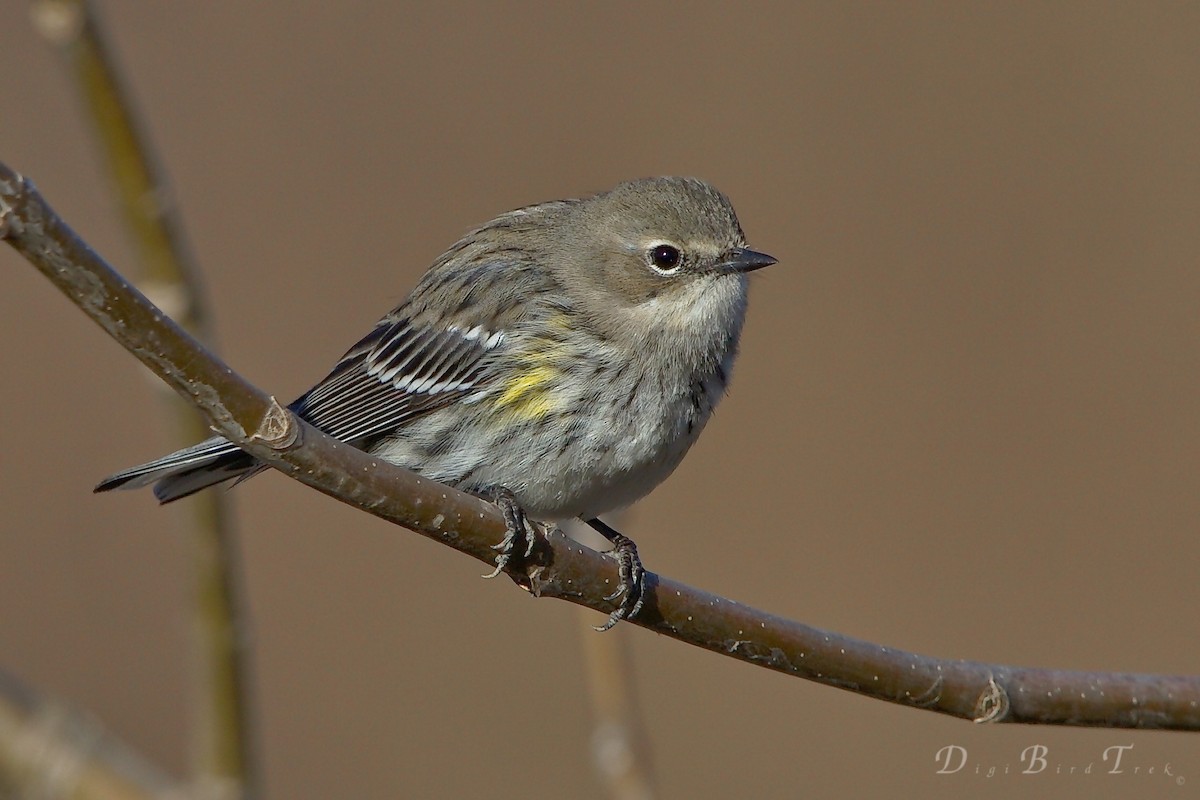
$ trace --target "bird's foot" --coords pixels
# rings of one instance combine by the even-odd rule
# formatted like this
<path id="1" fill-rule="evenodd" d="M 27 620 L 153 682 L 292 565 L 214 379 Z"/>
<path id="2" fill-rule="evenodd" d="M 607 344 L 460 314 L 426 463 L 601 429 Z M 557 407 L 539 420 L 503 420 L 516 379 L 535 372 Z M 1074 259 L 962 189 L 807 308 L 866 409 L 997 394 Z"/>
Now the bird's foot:
<path id="1" fill-rule="evenodd" d="M 642 608 L 645 597 L 645 570 L 640 559 L 637 547 L 633 540 L 617 531 L 598 519 L 586 520 L 588 525 L 603 535 L 613 545 L 613 549 L 609 554 L 618 562 L 618 585 L 614 592 L 603 599 L 614 600 L 620 597 L 620 601 L 605 623 L 599 626 L 592 626 L 598 631 L 606 631 L 622 620 L 629 620 L 636 616 Z"/>
<path id="2" fill-rule="evenodd" d="M 515 556 L 519 559 L 528 559 L 532 554 L 539 531 L 529 519 L 511 491 L 502 487 L 490 492 L 491 500 L 499 509 L 505 522 L 506 532 L 504 539 L 491 548 L 497 551 L 494 570 L 490 573 L 482 576 L 486 579 L 494 578 L 507 568 Z"/>

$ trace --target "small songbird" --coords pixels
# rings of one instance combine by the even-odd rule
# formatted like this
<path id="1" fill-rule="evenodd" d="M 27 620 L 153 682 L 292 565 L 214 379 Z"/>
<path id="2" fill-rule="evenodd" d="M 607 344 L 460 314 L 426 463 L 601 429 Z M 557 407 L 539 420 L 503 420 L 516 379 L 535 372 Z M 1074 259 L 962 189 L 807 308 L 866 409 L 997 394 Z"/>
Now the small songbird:
<path id="1" fill-rule="evenodd" d="M 729 199 L 707 183 L 691 178 L 663 177 L 631 181 L 589 198 L 547 202 L 510 211 L 470 232 L 436 260 L 409 296 L 339 360 L 329 375 L 289 406 L 297 415 L 333 437 L 434 480 L 498 501 L 510 532 L 497 559 L 497 571 L 516 555 L 522 538 L 528 555 L 533 535 L 525 518 L 548 523 L 580 518 L 609 538 L 621 567 L 620 601 L 605 627 L 636 614 L 641 606 L 643 572 L 634 543 L 597 519 L 644 496 L 671 473 L 700 434 L 728 383 L 744 320 L 748 274 L 777 260 L 749 248 Z M 155 496 L 164 504 L 224 481 L 247 478 L 267 467 L 220 436 L 104 479 L 95 491 L 154 485 Z"/>

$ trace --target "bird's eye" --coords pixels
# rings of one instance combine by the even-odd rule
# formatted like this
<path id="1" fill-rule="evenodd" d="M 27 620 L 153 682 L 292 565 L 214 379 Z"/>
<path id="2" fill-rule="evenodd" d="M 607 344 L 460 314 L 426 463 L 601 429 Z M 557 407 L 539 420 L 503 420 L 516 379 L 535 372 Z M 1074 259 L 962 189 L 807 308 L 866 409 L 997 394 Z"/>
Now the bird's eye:
<path id="1" fill-rule="evenodd" d="M 679 249 L 669 244 L 657 244 L 650 252 L 650 261 L 653 268 L 660 273 L 673 273 L 678 267 L 681 260 L 681 255 Z"/>

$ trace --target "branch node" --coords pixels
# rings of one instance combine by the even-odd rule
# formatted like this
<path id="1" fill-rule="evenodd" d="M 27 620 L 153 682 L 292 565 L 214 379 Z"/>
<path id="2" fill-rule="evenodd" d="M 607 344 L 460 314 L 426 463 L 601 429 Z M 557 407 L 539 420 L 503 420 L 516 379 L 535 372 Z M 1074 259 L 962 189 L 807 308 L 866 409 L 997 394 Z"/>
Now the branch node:
<path id="1" fill-rule="evenodd" d="M 1010 711 L 1010 703 L 1007 691 L 997 683 L 993 676 L 989 675 L 988 683 L 975 703 L 973 722 L 978 723 L 990 723 L 1003 721 Z"/>
<path id="2" fill-rule="evenodd" d="M 35 30 L 54 46 L 66 46 L 78 40 L 84 24 L 84 14 L 81 4 L 73 2 L 62 2 L 62 0 L 40 0 L 30 6 L 30 20 Z"/>
<path id="3" fill-rule="evenodd" d="M 923 692 L 919 695 L 910 697 L 910 701 L 914 706 L 923 708 L 934 707 L 941 700 L 944 683 L 943 676 L 939 674 L 931 685 Z"/>
<path id="4" fill-rule="evenodd" d="M 301 429 L 292 415 L 287 409 L 280 405 L 275 397 L 271 395 L 270 404 L 257 429 L 250 437 L 253 441 L 259 441 L 275 450 L 286 450 L 296 443 L 299 438 Z"/>
<path id="5" fill-rule="evenodd" d="M 30 187 L 27 180 L 18 173 L 13 173 L 13 181 L 0 179 L 0 240 L 14 239 L 21 233 L 21 227 L 17 209 L 22 205 L 26 193 Z"/>

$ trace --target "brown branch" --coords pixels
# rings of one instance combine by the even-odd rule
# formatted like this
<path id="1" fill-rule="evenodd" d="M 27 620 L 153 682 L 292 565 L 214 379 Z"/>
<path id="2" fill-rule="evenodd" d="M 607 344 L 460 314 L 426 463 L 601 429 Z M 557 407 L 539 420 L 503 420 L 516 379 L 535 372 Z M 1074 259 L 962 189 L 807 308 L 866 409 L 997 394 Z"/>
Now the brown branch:
<path id="1" fill-rule="evenodd" d="M 608 796 L 614 800 L 650 800 L 656 796 L 651 761 L 649 757 L 649 740 L 641 718 L 636 700 L 627 632 L 619 629 L 606 636 L 596 636 L 590 625 L 579 626 L 585 657 L 584 661 L 594 720 L 592 736 L 592 760 Z"/>
<path id="2" fill-rule="evenodd" d="M 50 797 L 82 800 L 182 800 L 188 796 L 186 790 L 109 734 L 94 720 L 34 691 L 0 669 L 0 797 Z"/>
<path id="3" fill-rule="evenodd" d="M 184 328 L 211 346 L 214 339 L 196 264 L 184 238 L 182 222 L 165 174 L 153 156 L 148 136 L 140 130 L 132 99 L 123 86 L 92 3 L 85 0 L 33 0 L 32 13 L 36 28 L 58 49 L 76 85 L 100 145 L 103 162 L 108 166 L 124 218 L 143 267 L 142 288 Z M 191 728 L 194 780 L 211 796 L 252 798 L 259 795 L 259 772 L 253 749 L 250 701 L 249 637 L 241 613 L 238 558 L 234 528 L 227 493 L 207 492 L 190 505 L 189 531 L 194 575 L 192 613 L 193 657 L 197 660 L 192 691 L 193 714 Z M 182 447 L 207 436 L 207 427 L 191 404 L 164 390 L 168 415 Z"/>
<path id="4" fill-rule="evenodd" d="M 657 795 L 649 734 L 646 729 L 634 679 L 629 630 L 614 630 L 610 636 L 595 636 L 590 620 L 580 628 L 586 680 L 593 720 L 591 743 L 592 762 L 607 796 L 613 800 L 651 800 Z M 598 533 L 581 524 L 572 524 L 566 531 L 576 541 L 602 540 Z M 610 516 L 609 522 L 624 530 L 632 515 L 627 511 Z M 591 617 L 589 609 L 580 608 L 580 617 Z"/>
<path id="5" fill-rule="evenodd" d="M 490 563 L 504 530 L 500 514 L 487 502 L 422 478 L 327 437 L 303 422 L 213 357 L 110 268 L 59 220 L 27 181 L 0 164 L 0 234 L 112 336 L 207 415 L 214 429 L 269 465 L 329 495 Z M 815 629 L 652 574 L 648 576 L 646 605 L 633 623 L 673 638 L 771 669 L 889 701 L 982 722 L 1012 722 L 1111 727 L 1200 730 L 1200 677 L 1042 670 L 922 656 Z M 614 606 L 604 598 L 617 579 L 615 562 L 554 532 L 549 533 L 530 563 L 508 572 L 516 582 L 538 595 L 566 599 L 608 614 Z"/>

